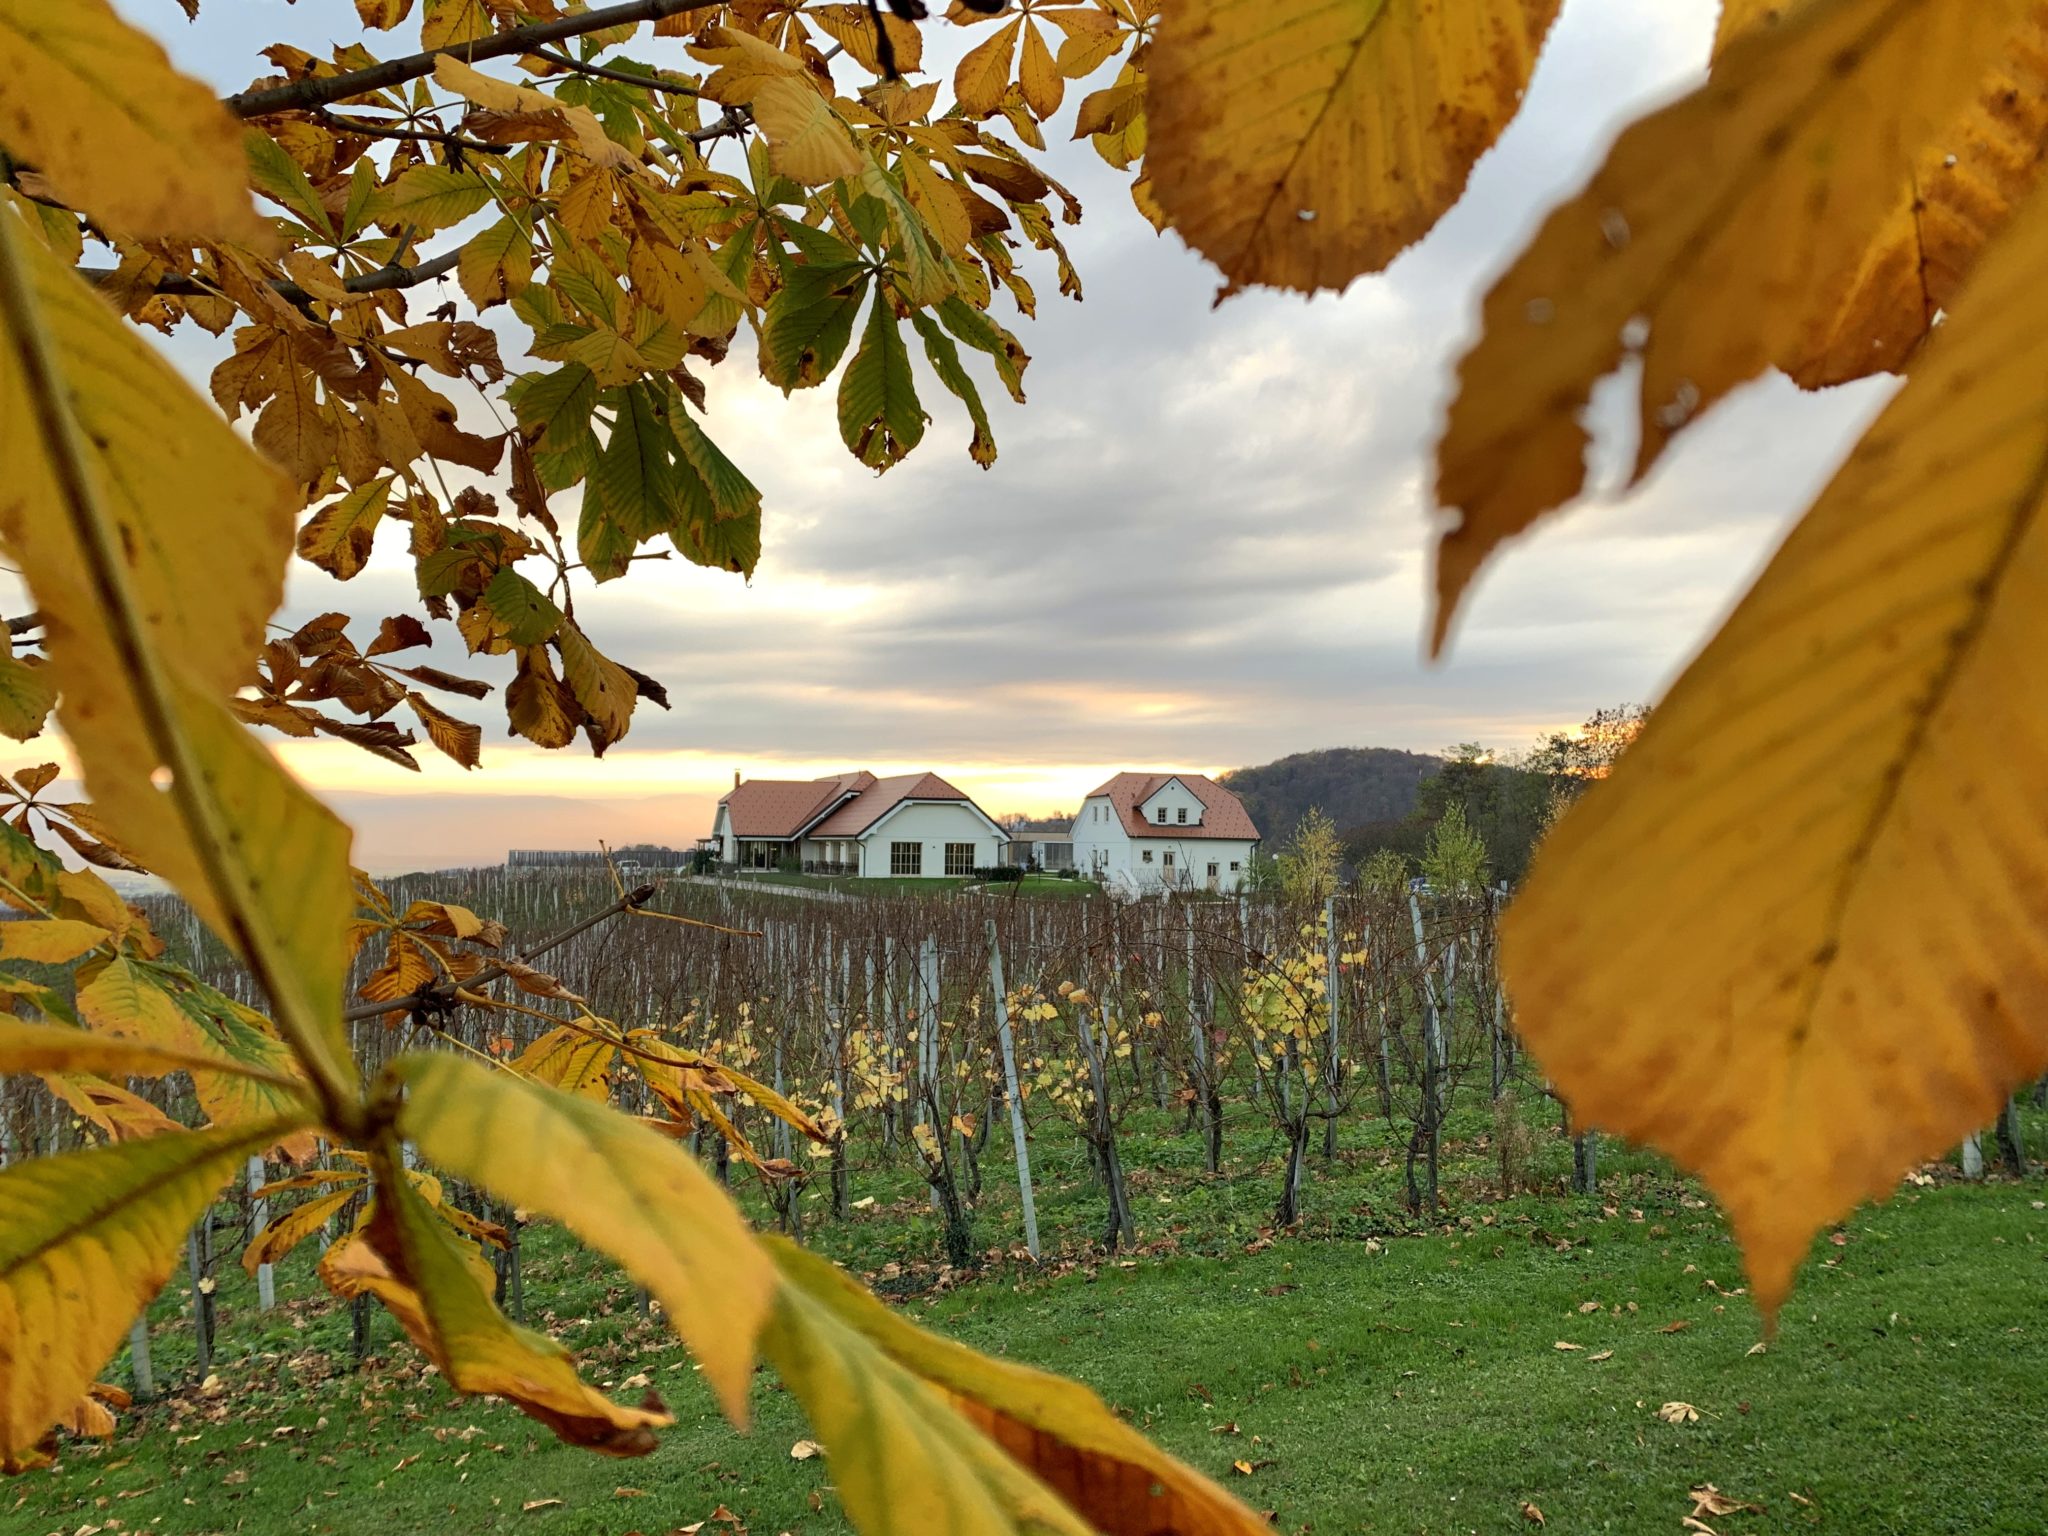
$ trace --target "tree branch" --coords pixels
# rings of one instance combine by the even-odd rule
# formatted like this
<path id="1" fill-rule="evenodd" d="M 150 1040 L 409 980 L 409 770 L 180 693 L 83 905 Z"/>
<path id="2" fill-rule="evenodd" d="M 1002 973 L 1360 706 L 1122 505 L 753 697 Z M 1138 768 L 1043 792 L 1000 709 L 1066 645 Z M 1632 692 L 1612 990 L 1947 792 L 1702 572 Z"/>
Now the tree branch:
<path id="1" fill-rule="evenodd" d="M 397 263 L 345 279 L 341 286 L 350 293 L 368 293 L 394 289 L 408 289 L 448 274 L 457 266 L 461 252 L 455 251 L 412 265 Z M 181 274 L 169 274 L 157 281 L 155 294 L 173 297 L 220 297 L 218 290 L 200 278 Z M 279 280 L 270 285 L 279 295 L 297 306 L 312 303 L 314 296 L 297 284 Z M 109 284 L 119 275 L 116 269 L 80 269 L 79 275 L 94 284 Z"/>
<path id="2" fill-rule="evenodd" d="M 472 63 L 513 54 L 529 53 L 544 45 L 620 25 L 657 21 L 701 5 L 704 0 L 628 0 L 624 3 L 523 26 L 488 37 L 413 54 L 333 76 L 307 78 L 276 87 L 247 90 L 225 98 L 225 104 L 233 114 L 245 118 L 315 108 L 394 86 L 432 73 L 437 59 L 444 53 Z"/>

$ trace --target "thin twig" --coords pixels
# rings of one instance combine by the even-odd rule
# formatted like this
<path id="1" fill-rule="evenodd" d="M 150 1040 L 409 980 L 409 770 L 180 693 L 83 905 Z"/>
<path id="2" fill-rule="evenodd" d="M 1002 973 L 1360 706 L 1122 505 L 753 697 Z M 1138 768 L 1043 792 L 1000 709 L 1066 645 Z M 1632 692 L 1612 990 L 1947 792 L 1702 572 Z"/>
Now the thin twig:
<path id="1" fill-rule="evenodd" d="M 484 154 L 506 154 L 512 147 L 508 144 L 488 142 L 438 128 L 424 128 L 399 124 L 374 123 L 339 115 L 322 109 L 312 115 L 316 123 L 333 131 L 375 138 L 436 143 L 462 152 Z"/>
<path id="2" fill-rule="evenodd" d="M 660 92 L 700 97 L 701 89 L 694 84 L 666 80 L 643 75 L 624 69 L 579 61 L 560 51 L 538 48 L 529 51 L 536 57 L 576 73 Z"/>

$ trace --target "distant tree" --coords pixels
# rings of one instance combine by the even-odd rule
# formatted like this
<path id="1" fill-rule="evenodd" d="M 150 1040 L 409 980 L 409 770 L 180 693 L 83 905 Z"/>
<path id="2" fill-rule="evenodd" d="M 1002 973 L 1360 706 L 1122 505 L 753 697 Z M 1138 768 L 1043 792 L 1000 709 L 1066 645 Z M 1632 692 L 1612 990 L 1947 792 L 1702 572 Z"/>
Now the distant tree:
<path id="1" fill-rule="evenodd" d="M 1484 842 L 1467 821 L 1462 806 L 1454 801 L 1446 810 L 1432 831 L 1422 861 L 1422 871 L 1433 890 L 1440 894 L 1459 896 L 1477 895 L 1488 883 L 1489 864 Z"/>
<path id="2" fill-rule="evenodd" d="M 1383 847 L 1376 850 L 1360 864 L 1356 883 L 1361 892 L 1374 896 L 1383 897 L 1398 895 L 1406 886 L 1410 878 L 1411 863 L 1409 858 L 1391 848 Z"/>
<path id="3" fill-rule="evenodd" d="M 1333 820 L 1319 808 L 1311 807 L 1299 822 L 1288 843 L 1278 857 L 1278 872 L 1283 893 L 1289 900 L 1320 903 L 1334 893 L 1339 883 L 1344 847 Z"/>
<path id="4" fill-rule="evenodd" d="M 1624 750 L 1634 741 L 1648 719 L 1651 707 L 1641 704 L 1624 704 L 1600 709 L 1575 730 L 1550 733 L 1521 760 L 1525 768 L 1546 778 L 1569 801 L 1593 783 L 1608 776 Z"/>
<path id="5" fill-rule="evenodd" d="M 1427 835 L 1454 806 L 1460 810 L 1465 826 L 1481 840 L 1488 865 L 1511 883 L 1520 879 L 1538 837 L 1550 781 L 1520 761 L 1507 761 L 1483 745 L 1467 742 L 1444 749 L 1442 771 L 1423 785 L 1415 818 L 1418 834 Z"/>

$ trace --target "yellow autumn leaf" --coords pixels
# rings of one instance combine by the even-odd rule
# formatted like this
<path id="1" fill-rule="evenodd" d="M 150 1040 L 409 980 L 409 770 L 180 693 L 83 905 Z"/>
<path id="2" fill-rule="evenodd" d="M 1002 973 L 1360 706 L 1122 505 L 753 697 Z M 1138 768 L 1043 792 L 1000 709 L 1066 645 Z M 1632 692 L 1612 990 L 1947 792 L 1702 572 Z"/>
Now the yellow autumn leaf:
<path id="1" fill-rule="evenodd" d="M 343 1188 L 321 1194 L 298 1204 L 251 1235 L 240 1260 L 246 1273 L 254 1275 L 263 1264 L 275 1263 L 341 1213 L 343 1209 L 359 1192 L 356 1188 Z"/>
<path id="2" fill-rule="evenodd" d="M 189 1054 L 205 1054 L 210 1045 L 198 1026 L 136 961 L 116 956 L 78 989 L 77 1006 L 81 1019 L 94 1030 L 107 1035 Z"/>
<path id="3" fill-rule="evenodd" d="M 618 1456 L 645 1455 L 657 1447 L 653 1429 L 673 1421 L 659 1405 L 636 1409 L 619 1406 L 582 1382 L 567 1351 L 548 1337 L 509 1322 L 494 1304 L 487 1286 L 491 1272 L 472 1248 L 446 1233 L 397 1167 L 396 1155 L 387 1151 L 378 1158 L 378 1190 L 374 1214 L 361 1239 L 324 1268 L 328 1276 L 341 1278 L 344 1294 L 360 1289 L 376 1295 L 438 1366 L 453 1390 L 502 1396 L 572 1444 Z"/>
<path id="4" fill-rule="evenodd" d="M 1668 440 L 1725 392 L 1769 367 L 1843 289 L 1909 183 L 1915 156 L 1951 122 L 2021 31 L 2030 0 L 1985 0 L 1958 8 L 1944 0 L 1817 0 L 1789 22 L 1737 38 L 1703 87 L 1624 131 L 1586 190 L 1557 209 L 1484 301 L 1484 334 L 1460 363 L 1459 388 L 1438 453 L 1438 502 L 1461 515 L 1438 542 L 1434 644 L 1440 648 L 1459 597 L 1492 549 L 1581 491 L 1588 435 L 1580 417 L 1595 384 L 1634 351 L 1641 356 L 1638 478 L 1656 462 Z"/>
<path id="5" fill-rule="evenodd" d="M 1822 295 L 1822 305 L 1775 355 L 1775 363 L 1804 387 L 1816 388 L 1902 367 L 1945 307 L 1952 303 L 1980 252 L 2037 183 L 2048 155 L 2048 20 L 2037 6 L 2024 17 L 2010 50 L 1985 74 L 1967 108 L 1915 157 L 1910 184 L 1900 189 L 1878 235 L 1863 253 L 1852 279 L 1839 290 Z M 1725 0 L 1716 37 L 1716 54 L 1756 27 L 1777 25 L 1807 8 L 1813 0 Z"/>
<path id="6" fill-rule="evenodd" d="M 767 138 L 773 165 L 783 174 L 809 185 L 822 184 L 858 174 L 864 163 L 846 124 L 823 95 L 806 81 L 787 77 L 764 79 L 753 93 L 750 104 L 755 120 Z"/>
<path id="7" fill-rule="evenodd" d="M 568 1093 L 604 1103 L 610 1098 L 606 1073 L 617 1054 L 617 1047 L 606 1041 L 593 1038 L 589 1033 L 563 1024 L 540 1036 L 509 1064 L 511 1070 L 531 1080 Z"/>
<path id="8" fill-rule="evenodd" d="M 487 110 L 509 114 L 555 114 L 584 157 L 612 170 L 630 173 L 640 170 L 639 162 L 622 146 L 608 136 L 596 115 L 587 107 L 563 102 L 543 91 L 487 75 L 448 53 L 435 59 L 434 79 L 441 87 Z"/>
<path id="9" fill-rule="evenodd" d="M 35 1448 L 52 1422 L 90 1387 L 135 1315 L 167 1280 L 193 1220 L 250 1154 L 293 1128 L 294 1121 L 275 1121 L 249 1126 L 171 1133 L 84 1152 L 31 1159 L 0 1171 L 0 1466 L 11 1472 L 43 1460 Z"/>
<path id="10" fill-rule="evenodd" d="M 338 1008 L 352 898 L 347 872 L 348 828 L 298 786 L 224 706 L 249 676 L 279 598 L 292 541 L 293 491 L 81 280 L 0 218 L 0 464 L 0 548 L 25 577 L 45 619 L 50 664 L 63 694 L 59 717 L 76 751 L 96 814 L 120 845 L 173 884 L 246 961 L 330 1100 L 353 1099 L 356 1078 Z"/>
<path id="11" fill-rule="evenodd" d="M 53 918 L 49 919 L 27 919 L 0 923 L 0 959 L 22 960 L 63 965 L 106 942 L 110 936 L 106 930 L 94 924 L 74 919 Z"/>
<path id="12" fill-rule="evenodd" d="M 1023 20 L 1021 16 L 1004 24 L 992 35 L 963 56 L 955 71 L 954 88 L 957 102 L 962 112 L 973 118 L 988 117 L 998 109 L 1011 73 Z"/>
<path id="13" fill-rule="evenodd" d="M 242 131 L 211 90 L 174 70 L 160 45 L 118 16 L 109 0 L 0 0 L 0 149 L 43 174 L 55 196 L 105 227 L 133 235 L 258 240 L 264 231 L 248 192 Z"/>
<path id="14" fill-rule="evenodd" d="M 0 1017 L 0 1076 L 15 1073 L 81 1073 L 107 1077 L 153 1077 L 179 1071 L 197 1070 L 243 1077 L 297 1093 L 302 1086 L 286 1075 L 209 1051 L 194 1052 L 167 1045 L 111 1036 L 60 1025 L 31 1023 Z"/>
<path id="15" fill-rule="evenodd" d="M 1615 768 L 1557 825 L 1503 921 L 1502 962 L 1524 1035 L 1580 1120 L 1658 1146 L 1708 1179 L 1742 1243 L 1758 1304 L 1774 1311 L 1817 1230 L 1994 1119 L 2010 1088 L 2048 1068 L 2048 839 L 2033 790 L 2048 774 L 2040 653 L 2048 641 L 2048 377 L 2038 365 L 2048 334 L 2048 205 L 2037 199 L 1991 252 L 1902 391 Z"/>
<path id="16" fill-rule="evenodd" d="M 1450 5 L 1433 0 L 1182 0 L 1166 12 L 1149 54 L 1147 177 L 1151 196 L 1184 239 L 1221 269 L 1227 294 L 1254 283 L 1300 290 L 1340 289 L 1361 273 L 1378 271 L 1428 231 L 1461 194 L 1471 168 L 1514 115 L 1560 0 L 1495 0 Z"/>
<path id="17" fill-rule="evenodd" d="M 1137 1536 L 1169 1531 L 1179 1536 L 1255 1536 L 1270 1529 L 1256 1513 L 1121 1421 L 1085 1386 L 1011 1362 L 993 1359 L 907 1323 L 826 1260 L 779 1238 L 764 1239 L 783 1281 L 765 1348 L 831 1453 L 835 1484 L 856 1526 L 869 1533 L 1065 1531 Z"/>
<path id="18" fill-rule="evenodd" d="M 402 1057 L 395 1070 L 409 1088 L 399 1126 L 428 1159 L 508 1200 L 557 1219 L 583 1240 L 612 1254 L 661 1301 L 668 1318 L 703 1365 L 704 1374 L 730 1419 L 744 1423 L 757 1337 L 767 1316 L 774 1287 L 773 1269 L 736 1209 L 685 1149 L 601 1105 L 557 1092 L 472 1061 L 440 1053 Z"/>

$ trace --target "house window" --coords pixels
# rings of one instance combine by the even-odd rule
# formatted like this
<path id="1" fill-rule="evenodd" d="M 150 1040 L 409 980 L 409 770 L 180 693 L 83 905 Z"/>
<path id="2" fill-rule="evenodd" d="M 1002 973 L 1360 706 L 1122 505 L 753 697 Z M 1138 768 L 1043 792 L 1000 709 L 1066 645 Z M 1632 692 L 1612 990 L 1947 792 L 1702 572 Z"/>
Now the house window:
<path id="1" fill-rule="evenodd" d="M 1231 871 L 1235 873 L 1240 871 L 1241 866 L 1239 861 L 1231 861 L 1230 866 Z"/>
<path id="2" fill-rule="evenodd" d="M 1217 878 L 1219 873 L 1219 865 L 1215 862 L 1210 862 L 1207 867 L 1207 877 L 1211 879 Z"/>
<path id="3" fill-rule="evenodd" d="M 897 841 L 891 843 L 891 875 L 899 877 L 920 876 L 922 872 L 922 843 L 913 841 Z"/>
<path id="4" fill-rule="evenodd" d="M 1142 861 L 1146 863 L 1153 863 L 1153 850 L 1149 849 L 1145 849 L 1142 854 Z"/>
<path id="5" fill-rule="evenodd" d="M 1187 821 L 1187 809 L 1184 807 L 1179 807 L 1177 813 L 1177 819 L 1180 824 L 1185 824 Z"/>
<path id="6" fill-rule="evenodd" d="M 1162 805 L 1157 810 L 1157 823 L 1164 825 L 1167 821 L 1167 812 L 1168 808 Z"/>
<path id="7" fill-rule="evenodd" d="M 945 858 L 944 871 L 947 876 L 967 876 L 972 874 L 974 866 L 975 845 L 970 842 L 950 842 L 945 845 Z"/>
<path id="8" fill-rule="evenodd" d="M 1174 866 L 1175 862 L 1175 856 L 1173 852 L 1169 851 L 1163 854 L 1163 863 L 1165 867 L 1170 868 Z"/>

